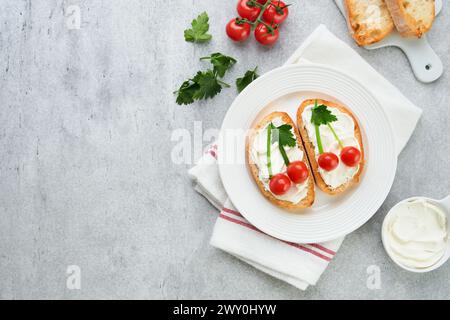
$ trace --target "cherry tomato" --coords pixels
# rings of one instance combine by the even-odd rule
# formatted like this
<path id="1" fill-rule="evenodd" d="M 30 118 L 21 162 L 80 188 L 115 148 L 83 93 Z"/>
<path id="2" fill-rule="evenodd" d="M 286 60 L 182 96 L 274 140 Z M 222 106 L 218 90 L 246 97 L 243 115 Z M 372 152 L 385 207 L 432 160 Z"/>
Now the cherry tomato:
<path id="1" fill-rule="evenodd" d="M 298 184 L 302 183 L 306 181 L 309 175 L 309 173 L 308 169 L 306 165 L 303 161 L 297 161 L 290 163 L 288 167 L 287 168 L 287 173 L 292 182 Z"/>
<path id="2" fill-rule="evenodd" d="M 342 149 L 340 156 L 342 162 L 346 165 L 350 167 L 354 167 L 357 166 L 361 158 L 361 153 L 357 148 L 350 146 Z"/>
<path id="3" fill-rule="evenodd" d="M 271 23 L 280 24 L 284 22 L 287 18 L 289 14 L 289 10 L 285 3 L 282 1 L 280 1 L 274 0 L 271 5 L 269 5 L 263 14 L 263 18 L 266 22 Z"/>
<path id="4" fill-rule="evenodd" d="M 318 159 L 318 163 L 320 167 L 326 171 L 330 171 L 335 170 L 339 163 L 339 159 L 336 154 L 330 152 L 326 152 L 326 153 L 321 154 Z"/>
<path id="5" fill-rule="evenodd" d="M 257 41 L 263 45 L 272 45 L 277 41 L 279 37 L 279 33 L 278 26 L 276 25 L 270 25 L 273 27 L 273 31 L 271 33 L 268 29 L 264 24 L 260 23 L 255 30 L 255 37 Z"/>
<path id="6" fill-rule="evenodd" d="M 251 32 L 251 28 L 250 24 L 243 22 L 241 22 L 240 18 L 235 18 L 237 19 L 233 19 L 227 24 L 226 28 L 226 32 L 229 38 L 233 39 L 232 40 L 240 42 L 241 41 L 245 41 L 249 36 Z"/>
<path id="7" fill-rule="evenodd" d="M 271 180 L 270 179 L 269 187 L 272 193 L 276 195 L 282 195 L 284 194 L 290 189 L 291 185 L 291 180 L 284 174 L 278 174 L 274 176 L 273 176 Z"/>
<path id="8" fill-rule="evenodd" d="M 264 5 L 267 1 L 268 0 L 257 0 L 257 2 Z"/>
<path id="9" fill-rule="evenodd" d="M 255 5 L 256 6 L 250 6 L 249 3 L 251 3 L 247 0 L 240 0 L 238 3 L 237 7 L 237 11 L 240 16 L 251 21 L 255 21 L 258 17 L 261 11 L 261 8 Z"/>

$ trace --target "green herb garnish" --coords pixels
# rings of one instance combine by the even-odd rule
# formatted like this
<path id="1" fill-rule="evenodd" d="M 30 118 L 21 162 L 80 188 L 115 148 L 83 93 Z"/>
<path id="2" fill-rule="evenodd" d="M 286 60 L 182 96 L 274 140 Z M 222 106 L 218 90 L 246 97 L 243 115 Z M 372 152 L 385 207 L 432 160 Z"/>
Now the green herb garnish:
<path id="1" fill-rule="evenodd" d="M 209 18 L 206 12 L 204 12 L 191 22 L 191 29 L 184 30 L 185 41 L 190 42 L 202 43 L 203 42 L 207 42 L 213 37 L 207 33 L 209 30 Z"/>
<path id="2" fill-rule="evenodd" d="M 320 134 L 320 125 L 327 125 L 331 131 L 333 135 L 339 144 L 341 148 L 343 148 L 343 144 L 337 135 L 331 123 L 337 121 L 337 117 L 328 109 L 326 105 L 318 105 L 317 99 L 315 101 L 315 105 L 312 110 L 311 122 L 315 127 L 315 131 L 319 152 L 321 154 L 324 152 Z"/>
<path id="3" fill-rule="evenodd" d="M 219 53 L 215 53 L 210 56 L 202 58 L 201 60 L 209 60 L 213 66 L 213 69 L 209 69 L 205 71 L 198 71 L 195 76 L 183 82 L 179 89 L 173 93 L 177 95 L 176 102 L 180 105 L 185 105 L 192 104 L 195 100 L 199 100 L 211 98 L 217 95 L 224 87 L 226 88 L 230 87 L 230 85 L 220 80 L 225 74 L 237 61 L 233 58 Z"/>
<path id="4" fill-rule="evenodd" d="M 256 73 L 257 71 L 257 67 L 253 70 L 248 70 L 242 78 L 238 78 L 236 81 L 236 85 L 238 90 L 238 92 L 242 92 L 249 84 L 259 77 L 260 76 Z"/>
<path id="5" fill-rule="evenodd" d="M 201 58 L 200 60 L 210 60 L 211 64 L 213 65 L 213 69 L 214 73 L 218 75 L 220 77 L 224 77 L 225 73 L 238 61 L 232 57 L 224 55 L 220 53 L 214 53 L 209 56 Z"/>
<path id="6" fill-rule="evenodd" d="M 286 166 L 288 166 L 290 163 L 289 159 L 287 155 L 284 147 L 288 146 L 291 147 L 296 147 L 296 140 L 291 130 L 292 126 L 288 124 L 284 124 L 276 128 L 271 122 L 268 126 L 267 143 L 267 162 L 269 174 L 269 178 L 273 177 L 272 176 L 271 159 L 270 160 L 271 154 L 271 145 L 276 141 L 278 141 L 278 146 Z"/>

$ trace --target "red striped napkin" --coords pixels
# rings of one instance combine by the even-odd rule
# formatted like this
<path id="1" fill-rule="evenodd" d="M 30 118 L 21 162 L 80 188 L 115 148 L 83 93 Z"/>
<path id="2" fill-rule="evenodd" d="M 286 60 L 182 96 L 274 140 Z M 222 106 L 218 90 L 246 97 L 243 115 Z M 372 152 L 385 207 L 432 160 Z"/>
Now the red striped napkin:
<path id="1" fill-rule="evenodd" d="M 213 144 L 195 166 L 188 172 L 194 182 L 196 190 L 207 198 L 220 212 L 213 233 L 211 241 L 212 245 L 227 252 L 248 263 L 258 269 L 303 290 L 316 283 L 341 245 L 343 238 L 321 244 L 303 244 L 281 241 L 263 233 L 248 222 L 233 206 L 229 200 L 220 180 L 217 163 L 217 146 Z M 376 71 L 352 49 L 346 44 L 337 38 L 324 26 L 320 25 L 305 41 L 289 60 L 287 64 L 300 63 L 312 63 L 332 66 L 341 70 L 357 79 L 371 91 L 385 109 L 387 115 L 391 122 L 396 119 L 400 119 L 393 128 L 396 139 L 396 143 L 398 154 L 403 149 L 410 137 L 421 115 L 421 110 L 416 107 L 391 84 Z"/>
<path id="2" fill-rule="evenodd" d="M 217 146 L 213 145 L 207 151 L 196 166 L 189 171 L 190 176 L 196 182 L 195 189 L 209 200 L 220 212 L 219 217 L 215 225 L 211 241 L 212 245 L 233 255 L 258 269 L 299 288 L 305 290 L 309 284 L 315 284 L 335 254 L 342 242 L 343 238 L 330 242 L 318 244 L 299 244 L 278 240 L 262 232 L 252 225 L 236 210 L 228 199 L 222 185 L 219 175 L 217 163 Z"/>

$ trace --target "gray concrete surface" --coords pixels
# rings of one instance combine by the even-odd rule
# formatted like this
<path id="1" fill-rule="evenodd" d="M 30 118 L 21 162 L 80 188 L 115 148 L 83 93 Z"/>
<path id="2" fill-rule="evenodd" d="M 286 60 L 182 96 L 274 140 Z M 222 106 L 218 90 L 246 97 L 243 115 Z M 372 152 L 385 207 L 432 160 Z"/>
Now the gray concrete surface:
<path id="1" fill-rule="evenodd" d="M 356 47 L 348 36 L 344 20 L 331 0 L 294 0 L 289 21 L 283 26 L 280 43 L 270 49 L 260 47 L 253 41 L 239 46 L 230 42 L 223 31 L 225 23 L 236 15 L 234 1 L 204 0 L 117 0 L 65 1 L 0 0 L 0 185 L 0 299 L 174 298 L 253 299 L 262 298 L 286 299 L 389 298 L 450 298 L 449 278 L 450 263 L 430 274 L 410 274 L 396 267 L 385 254 L 380 239 L 380 225 L 388 209 L 399 200 L 416 194 L 439 198 L 450 193 L 450 131 L 449 127 L 450 81 L 448 70 L 438 82 L 426 85 L 416 81 L 403 54 L 395 48 L 367 51 Z M 202 121 L 203 129 L 218 128 L 228 107 L 236 96 L 235 88 L 228 89 L 212 100 L 185 107 L 176 105 L 172 93 L 185 78 L 204 66 L 199 57 L 218 51 L 235 56 L 239 62 L 225 80 L 231 82 L 246 70 L 258 65 L 262 74 L 280 65 L 319 23 L 323 23 L 356 50 L 425 112 L 412 139 L 400 157 L 397 176 L 391 192 L 382 208 L 368 223 L 348 237 L 339 253 L 317 285 L 303 292 L 258 271 L 208 245 L 216 214 L 212 206 L 192 189 L 186 171 L 191 165 L 174 165 L 171 161 L 171 132 L 179 127 L 193 132 L 194 121 Z M 428 38 L 447 68 L 450 64 L 450 12 L 445 7 Z M 209 44 L 199 45 L 183 42 L 183 31 L 193 17 L 203 11 L 209 12 L 213 39 Z M 66 287 L 68 265 L 81 267 L 81 290 L 71 290 Z M 378 265 L 381 271 L 381 289 L 372 291 L 366 287 L 369 265 Z M 69 5 L 79 6 L 81 14 L 81 29 L 69 29 L 65 15 Z"/>

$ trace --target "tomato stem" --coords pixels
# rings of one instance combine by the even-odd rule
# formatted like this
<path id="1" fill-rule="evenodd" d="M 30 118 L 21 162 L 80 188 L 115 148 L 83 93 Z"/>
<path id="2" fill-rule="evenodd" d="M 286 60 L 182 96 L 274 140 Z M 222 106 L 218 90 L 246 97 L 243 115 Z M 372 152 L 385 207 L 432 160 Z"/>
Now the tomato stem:
<path id="1" fill-rule="evenodd" d="M 269 0 L 263 5 L 259 4 L 261 8 L 261 10 L 256 20 L 255 21 L 251 21 L 247 19 L 244 18 L 240 19 L 239 20 L 240 23 L 247 23 L 251 25 L 252 29 L 255 29 L 260 23 L 266 26 L 270 34 L 273 34 L 274 28 L 263 21 L 262 17 L 265 11 L 270 4 L 272 4 L 272 1 L 274 0 Z"/>

